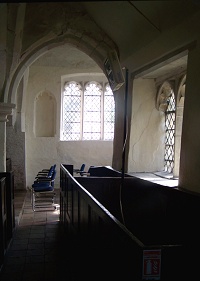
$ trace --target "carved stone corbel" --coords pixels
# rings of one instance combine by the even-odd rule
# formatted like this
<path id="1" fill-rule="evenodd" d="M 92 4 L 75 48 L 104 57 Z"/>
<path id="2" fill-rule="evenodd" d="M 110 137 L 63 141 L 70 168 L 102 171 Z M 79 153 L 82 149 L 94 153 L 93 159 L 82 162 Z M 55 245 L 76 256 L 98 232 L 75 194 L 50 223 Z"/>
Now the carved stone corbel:
<path id="1" fill-rule="evenodd" d="M 7 116 L 10 115 L 14 114 L 13 113 L 13 109 L 15 108 L 15 104 L 7 103 L 0 103 L 0 122 L 7 122 L 8 120 Z"/>
<path id="2" fill-rule="evenodd" d="M 157 94 L 156 102 L 156 106 L 157 110 L 165 112 L 167 108 L 168 104 L 168 99 L 171 94 L 172 90 L 173 90 L 172 87 L 171 83 L 170 83 L 167 81 L 165 81 L 159 88 Z"/>

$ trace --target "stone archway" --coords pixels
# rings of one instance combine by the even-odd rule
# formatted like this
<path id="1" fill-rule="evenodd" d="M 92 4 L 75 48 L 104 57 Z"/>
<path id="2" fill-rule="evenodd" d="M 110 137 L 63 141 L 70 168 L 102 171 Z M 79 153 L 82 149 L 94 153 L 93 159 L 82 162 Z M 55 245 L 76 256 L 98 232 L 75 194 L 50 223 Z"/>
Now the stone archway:
<path id="1" fill-rule="evenodd" d="M 8 102 L 12 101 L 12 103 L 16 103 L 16 96 L 17 88 L 25 72 L 30 65 L 39 57 L 45 53 L 52 48 L 56 47 L 64 43 L 65 44 L 71 44 L 77 47 L 77 42 L 79 46 L 78 50 L 79 49 L 89 55 L 102 69 L 104 71 L 103 65 L 108 51 L 113 46 L 106 46 L 106 45 L 99 47 L 99 49 L 94 48 L 92 52 L 91 53 L 90 45 L 85 43 L 84 39 L 83 38 L 80 42 L 80 38 L 73 37 L 73 41 L 70 35 L 67 35 L 61 42 L 60 38 L 59 40 L 54 39 L 49 41 L 44 44 L 43 44 L 32 50 L 28 53 L 26 55 L 20 63 L 17 68 L 11 79 L 10 83 L 7 84 L 6 90 L 5 97 Z"/>
<path id="2" fill-rule="evenodd" d="M 111 49 L 117 49 L 113 41 L 108 37 L 104 31 L 100 29 L 96 23 L 86 14 L 81 11 L 76 11 L 72 12 L 72 9 L 68 8 L 68 3 L 58 3 L 59 9 L 56 9 L 56 1 L 53 6 L 49 2 L 47 6 L 45 3 L 36 3 L 30 8 L 29 4 L 26 4 L 26 14 L 24 18 L 24 28 L 20 34 L 24 35 L 17 38 L 22 41 L 18 44 L 20 47 L 16 62 L 13 66 L 12 69 L 7 78 L 4 95 L 4 102 L 9 103 L 18 104 L 17 113 L 13 115 L 12 125 L 15 125 L 16 123 L 20 123 L 23 118 L 22 110 L 23 104 L 23 99 L 26 94 L 26 81 L 28 78 L 28 71 L 33 62 L 51 49 L 66 44 L 70 44 L 86 54 L 90 57 L 103 69 L 104 62 L 107 56 L 107 52 Z M 6 138 L 10 141 L 9 147 L 13 147 L 14 139 L 18 146 L 24 148 L 25 135 L 18 124 L 17 128 L 20 128 L 17 131 L 13 130 L 13 126 L 10 127 L 9 137 Z M 12 150 L 7 152 L 9 154 L 13 154 L 13 162 L 18 175 L 22 175 L 19 181 L 25 183 L 26 176 L 24 171 L 18 163 L 18 161 L 25 164 L 25 155 L 24 150 L 20 156 L 16 154 L 17 162 L 14 158 L 14 154 Z M 52 10 L 52 16 L 50 17 L 48 11 L 44 10 L 50 6 Z M 19 140 L 16 141 L 17 137 L 12 137 L 14 133 L 19 135 Z M 39 13 L 41 17 L 40 20 L 36 20 Z M 20 91 L 20 101 L 18 103 L 18 94 Z M 62 15 L 58 14 L 62 12 L 63 7 L 63 11 Z M 73 5 L 71 2 L 69 6 Z M 16 183 L 18 183 L 17 178 L 16 179 Z M 16 120 L 14 119 L 18 116 Z"/>
<path id="3" fill-rule="evenodd" d="M 20 52 L 18 55 L 19 59 L 9 76 L 6 82 L 4 97 L 4 102 L 11 102 L 16 103 L 16 94 L 18 86 L 27 68 L 40 56 L 47 52 L 51 49 L 60 45 L 66 44 L 70 44 L 82 51 L 92 58 L 99 66 L 103 71 L 103 65 L 107 56 L 107 52 L 111 49 L 117 50 L 117 46 L 115 44 L 110 38 L 96 23 L 87 13 L 81 5 L 77 5 L 77 3 L 59 2 L 47 3 L 27 3 L 23 26 L 25 26 L 21 32 L 24 36 L 19 36 L 19 45 L 21 45 Z"/>

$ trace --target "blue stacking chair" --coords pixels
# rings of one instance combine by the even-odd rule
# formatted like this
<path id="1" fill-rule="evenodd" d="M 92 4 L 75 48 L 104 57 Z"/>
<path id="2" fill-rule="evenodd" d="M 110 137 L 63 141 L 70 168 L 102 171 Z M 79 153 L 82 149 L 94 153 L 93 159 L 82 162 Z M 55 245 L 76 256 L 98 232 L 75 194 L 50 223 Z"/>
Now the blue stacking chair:
<path id="1" fill-rule="evenodd" d="M 74 172 L 81 175 L 81 177 L 84 173 L 85 168 L 85 164 L 83 163 L 80 168 L 81 169 L 73 169 L 73 173 Z"/>
<path id="2" fill-rule="evenodd" d="M 52 206 L 56 209 L 55 200 L 56 192 L 55 194 L 54 186 L 56 175 L 56 168 L 54 167 L 53 169 L 49 169 L 49 172 L 46 174 L 41 174 L 36 176 L 33 185 L 32 183 L 32 188 L 31 192 L 32 196 L 31 195 L 32 207 L 34 212 L 36 208 L 40 208 Z"/>
<path id="3" fill-rule="evenodd" d="M 47 178 L 45 177 L 51 178 L 55 169 L 56 169 L 56 164 L 53 165 L 49 168 L 51 169 L 44 169 L 38 172 L 37 177 L 36 175 L 36 179 L 39 178 L 43 178 L 41 177 Z"/>

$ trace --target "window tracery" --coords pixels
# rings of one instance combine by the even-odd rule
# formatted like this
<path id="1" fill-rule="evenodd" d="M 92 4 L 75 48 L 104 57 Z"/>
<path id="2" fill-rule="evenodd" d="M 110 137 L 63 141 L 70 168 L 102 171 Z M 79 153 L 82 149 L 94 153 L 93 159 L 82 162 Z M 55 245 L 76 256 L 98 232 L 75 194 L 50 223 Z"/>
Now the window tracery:
<path id="1" fill-rule="evenodd" d="M 114 134 L 115 105 L 114 101 L 114 97 L 111 89 L 108 83 L 102 83 L 95 81 L 90 81 L 86 83 L 82 82 L 70 81 L 64 84 L 63 96 L 62 117 L 62 127 L 61 140 L 113 140 Z"/>

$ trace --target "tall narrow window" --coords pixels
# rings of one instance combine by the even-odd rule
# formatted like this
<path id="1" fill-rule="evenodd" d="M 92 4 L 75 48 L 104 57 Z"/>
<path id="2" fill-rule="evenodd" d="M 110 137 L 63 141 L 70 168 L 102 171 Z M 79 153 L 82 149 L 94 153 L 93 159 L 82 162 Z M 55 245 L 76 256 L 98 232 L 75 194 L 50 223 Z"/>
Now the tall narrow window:
<path id="1" fill-rule="evenodd" d="M 74 81 L 70 81 L 65 84 L 64 87 L 62 103 L 62 122 L 61 126 L 62 130 L 61 135 L 61 140 L 67 140 L 65 141 L 76 140 L 113 140 L 114 134 L 115 105 L 114 100 L 113 93 L 108 83 L 100 83 L 95 81 L 91 81 L 86 83 L 82 82 L 79 83 Z"/>
<path id="2" fill-rule="evenodd" d="M 176 108 L 175 101 L 175 96 L 173 91 L 171 89 L 171 93 L 167 100 L 167 104 L 168 104 L 165 114 L 165 143 L 164 168 L 165 171 L 171 173 L 173 172 L 174 164 L 174 153 L 175 133 L 175 112 Z"/>
<path id="3" fill-rule="evenodd" d="M 104 96 L 104 139 L 107 140 L 112 140 L 114 135 L 114 130 L 115 112 L 115 105 L 113 93 L 108 83 L 106 86 Z"/>

